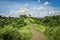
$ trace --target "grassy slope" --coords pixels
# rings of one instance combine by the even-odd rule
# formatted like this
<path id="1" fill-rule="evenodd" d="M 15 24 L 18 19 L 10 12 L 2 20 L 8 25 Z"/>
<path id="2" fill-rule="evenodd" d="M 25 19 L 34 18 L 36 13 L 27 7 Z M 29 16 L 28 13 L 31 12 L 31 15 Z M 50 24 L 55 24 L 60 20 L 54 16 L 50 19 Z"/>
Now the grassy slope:
<path id="1" fill-rule="evenodd" d="M 38 32 L 42 33 L 45 37 L 47 36 L 43 34 L 45 32 L 46 28 L 44 26 L 34 23 L 34 20 L 30 18 L 28 18 L 27 17 L 26 22 L 29 26 L 29 27 L 33 26 L 33 28 L 35 28 Z M 37 34 L 36 33 L 36 35 L 37 35 Z"/>
<path id="2" fill-rule="evenodd" d="M 38 24 L 34 23 L 34 20 L 30 18 L 29 19 L 31 23 L 32 24 L 33 24 L 35 29 L 42 33 L 44 32 L 46 28 L 40 24 Z"/>
<path id="3" fill-rule="evenodd" d="M 20 20 L 22 20 L 23 21 L 23 19 L 20 19 L 21 18 L 15 20 L 13 19 L 12 23 L 10 23 L 10 21 L 8 20 L 11 25 L 6 25 L 6 26 L 4 26 L 4 28 L 0 28 L 0 40 L 5 40 L 6 38 L 7 40 L 29 40 L 31 38 L 32 34 L 31 31 L 30 32 L 29 25 L 24 26 L 18 22 L 21 22 Z M 20 27 L 19 25 L 22 25 L 22 27 Z M 16 26 L 16 27 L 13 27 L 13 25 Z M 4 20 L 3 22 L 5 22 Z M 17 23 L 19 24 L 17 25 Z M 5 34 L 6 36 L 4 36 Z M 12 39 L 11 36 L 12 36 Z M 8 22 L 6 21 L 6 22 Z M 19 26 L 17 27 L 17 26 Z M 18 34 L 18 33 L 20 33 Z M 7 37 L 5 38 L 5 37 Z M 25 19 L 24 20 L 25 20 Z M 23 22 L 24 23 L 24 22 Z M 1 23 L 2 24 L 2 23 Z M 3 23 L 4 24 L 4 23 Z M 13 23 L 13 24 L 12 24 Z M 13 31 L 13 32 L 12 31 Z M 13 35 L 14 34 L 14 35 Z M 16 38 L 15 37 L 16 37 Z M 9 39 L 10 38 L 10 39 Z"/>
<path id="4" fill-rule="evenodd" d="M 31 38 L 32 34 L 30 30 L 29 25 L 28 25 L 24 27 L 23 27 L 20 29 L 19 30 L 21 34 L 22 37 L 20 38 L 23 40 L 29 40 Z"/>
<path id="5" fill-rule="evenodd" d="M 58 16 L 57 17 L 54 16 L 54 17 L 46 17 L 49 18 L 49 20 L 52 19 L 51 22 L 50 22 L 51 24 L 49 24 L 47 23 L 48 26 L 45 26 L 39 23 L 39 22 L 41 22 L 40 20 L 38 20 L 36 22 L 38 22 L 38 23 L 33 22 L 36 20 L 32 18 L 30 21 L 32 22 L 32 24 L 34 24 L 35 27 L 33 27 L 37 29 L 37 31 L 38 31 L 42 33 L 48 37 L 48 40 L 60 40 L 60 31 L 59 30 L 60 30 L 59 22 L 60 22 L 59 19 L 60 17 Z M 57 26 L 54 25 L 57 24 Z M 49 25 L 52 25 L 52 26 L 49 26 Z M 43 22 L 42 23 L 44 24 Z M 42 19 L 43 20 L 43 19 Z M 58 21 L 57 21 L 58 20 Z M 46 23 L 46 22 L 45 22 Z M 46 25 L 46 24 L 45 25 Z"/>
<path id="6" fill-rule="evenodd" d="M 48 38 L 49 40 L 60 40 L 60 31 L 59 30 L 60 30 L 60 26 L 57 26 L 57 27 L 50 27 L 48 26 L 47 28 L 46 26 L 40 24 L 34 23 L 35 20 L 31 18 L 26 18 L 26 19 L 24 19 L 24 22 L 27 23 L 27 25 L 23 27 L 19 28 L 20 29 L 12 28 L 12 29 L 16 30 L 21 33 L 21 40 L 29 40 L 31 37 L 32 35 L 31 31 L 30 31 L 30 27 L 32 23 L 34 25 L 34 27 L 39 32 L 43 33 L 44 35 L 47 35 Z M 0 33 L 3 33 L 4 32 L 4 29 L 7 30 L 5 28 L 4 29 L 2 29 L 2 31 L 0 31 Z M 9 27 L 6 27 L 7 29 L 10 28 L 10 26 Z M 11 26 L 11 27 L 13 27 Z M 2 40 L 2 39 L 0 38 Z M 0 29 L 1 30 L 1 29 Z"/>

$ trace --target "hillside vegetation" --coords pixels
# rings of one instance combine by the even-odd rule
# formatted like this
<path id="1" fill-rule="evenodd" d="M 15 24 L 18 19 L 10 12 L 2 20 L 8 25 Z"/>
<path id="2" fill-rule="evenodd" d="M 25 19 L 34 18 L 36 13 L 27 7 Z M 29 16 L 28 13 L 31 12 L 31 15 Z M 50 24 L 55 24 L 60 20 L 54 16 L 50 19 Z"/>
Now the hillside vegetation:
<path id="1" fill-rule="evenodd" d="M 18 18 L 10 17 L 4 17 L 0 16 L 0 40 L 29 40 L 32 36 L 32 34 L 30 29 L 31 23 L 37 31 L 41 33 L 47 37 L 48 37 L 48 40 L 60 40 L 60 15 L 56 16 L 47 17 L 49 16 L 47 16 L 43 18 L 36 18 L 28 17 L 24 15 L 22 15 Z M 26 19 L 27 19 L 27 20 L 26 21 Z M 37 35 L 37 34 L 36 33 L 36 35 Z"/>
<path id="2" fill-rule="evenodd" d="M 29 40 L 31 37 L 31 32 L 29 28 L 29 25 L 26 25 L 28 24 L 23 21 L 26 19 L 25 16 L 20 16 L 19 18 L 9 17 L 4 17 L 0 16 L 0 40 Z"/>
<path id="3" fill-rule="evenodd" d="M 56 16 L 54 16 L 48 17 L 49 16 L 42 18 L 31 18 L 36 21 L 32 22 L 32 23 L 36 23 L 38 26 L 35 28 L 40 32 L 41 32 L 46 35 L 47 35 L 47 36 L 49 40 L 60 40 L 60 15 Z"/>

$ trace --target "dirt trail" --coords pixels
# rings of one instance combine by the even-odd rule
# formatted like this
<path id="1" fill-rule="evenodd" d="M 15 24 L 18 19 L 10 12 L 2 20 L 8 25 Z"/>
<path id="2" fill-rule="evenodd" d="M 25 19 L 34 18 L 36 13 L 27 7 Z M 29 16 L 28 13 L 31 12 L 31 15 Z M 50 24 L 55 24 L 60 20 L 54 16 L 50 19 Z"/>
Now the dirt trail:
<path id="1" fill-rule="evenodd" d="M 38 32 L 34 27 L 34 25 L 31 25 L 30 29 L 32 33 L 32 37 L 31 40 L 47 40 L 47 39 L 43 34 Z"/>
<path id="2" fill-rule="evenodd" d="M 32 36 L 31 40 L 47 40 L 47 38 L 43 36 L 44 35 L 36 31 L 37 30 L 33 27 L 30 27 L 31 33 L 32 31 Z"/>
<path id="3" fill-rule="evenodd" d="M 30 40 L 47 40 L 47 39 L 43 34 L 38 32 L 34 27 L 34 25 L 28 20 L 30 19 L 26 19 L 25 21 L 29 26 L 30 24 L 30 29 L 32 33 L 32 36 Z"/>

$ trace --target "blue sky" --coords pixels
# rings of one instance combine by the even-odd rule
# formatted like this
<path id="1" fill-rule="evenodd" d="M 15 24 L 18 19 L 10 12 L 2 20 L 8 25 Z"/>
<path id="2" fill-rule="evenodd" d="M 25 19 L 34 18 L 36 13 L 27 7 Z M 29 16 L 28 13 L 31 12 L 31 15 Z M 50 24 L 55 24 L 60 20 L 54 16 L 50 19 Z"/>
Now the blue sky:
<path id="1" fill-rule="evenodd" d="M 30 11 L 33 13 L 32 10 L 35 11 L 35 13 L 37 13 L 38 16 L 38 13 L 40 14 L 40 13 L 44 13 L 45 16 L 47 16 L 45 14 L 50 13 L 51 14 L 51 13 L 55 13 L 54 8 L 55 10 L 60 10 L 60 0 L 0 0 L 0 14 L 4 14 L 5 16 L 6 14 L 13 14 L 14 16 L 17 16 L 15 15 L 16 13 L 21 13 L 21 12 L 24 13 L 24 11 L 26 11 L 25 13 L 27 13 Z M 26 10 L 23 6 L 27 6 Z M 13 12 L 11 10 L 14 10 Z M 20 10 L 21 7 L 22 9 Z M 48 12 L 49 9 L 50 11 Z M 28 12 L 27 12 L 28 9 Z M 35 14 L 32 14 L 35 15 Z M 33 9 L 31 10 L 31 9 Z M 41 11 L 43 11 L 41 12 Z M 22 7 L 23 7 L 23 8 Z M 19 10 L 18 9 L 19 9 Z M 2 10 L 2 11 L 1 10 Z M 7 11 L 8 10 L 8 11 Z M 16 10 L 16 11 L 15 10 Z M 22 11 L 23 11 L 23 12 Z M 14 13 L 14 14 L 13 13 Z M 18 15 L 17 15 L 18 16 Z M 40 15 L 39 16 L 40 16 Z"/>
<path id="2" fill-rule="evenodd" d="M 46 1 L 50 2 L 51 4 L 51 6 L 56 7 L 54 8 L 60 9 L 60 0 L 40 0 L 40 3 L 38 4 L 37 1 L 39 0 L 0 0 L 0 10 L 12 10 L 16 9 L 22 5 L 22 4 L 26 4 L 26 3 L 30 4 L 34 4 L 36 7 L 38 6 L 36 5 L 42 4 Z"/>

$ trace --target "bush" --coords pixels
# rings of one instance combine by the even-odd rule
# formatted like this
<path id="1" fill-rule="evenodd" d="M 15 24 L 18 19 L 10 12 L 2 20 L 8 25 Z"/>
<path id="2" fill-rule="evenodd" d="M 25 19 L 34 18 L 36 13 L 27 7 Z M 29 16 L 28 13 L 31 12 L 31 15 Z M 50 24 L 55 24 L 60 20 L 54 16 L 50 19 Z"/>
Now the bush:
<path id="1" fill-rule="evenodd" d="M 24 21 L 25 20 L 20 20 L 22 19 L 13 21 L 11 25 L 16 28 L 20 28 L 27 25 Z"/>
<path id="2" fill-rule="evenodd" d="M 45 30 L 45 34 L 49 37 L 50 40 L 60 40 L 60 26 L 56 26 L 58 27 L 53 28 L 55 27 L 50 27 L 46 32 Z"/>
<path id="3" fill-rule="evenodd" d="M 20 32 L 15 29 L 11 27 L 6 27 L 2 29 L 0 29 L 0 39 L 3 40 L 21 40 Z"/>

